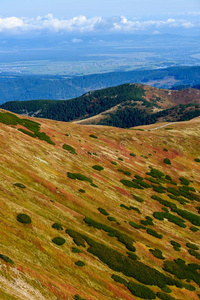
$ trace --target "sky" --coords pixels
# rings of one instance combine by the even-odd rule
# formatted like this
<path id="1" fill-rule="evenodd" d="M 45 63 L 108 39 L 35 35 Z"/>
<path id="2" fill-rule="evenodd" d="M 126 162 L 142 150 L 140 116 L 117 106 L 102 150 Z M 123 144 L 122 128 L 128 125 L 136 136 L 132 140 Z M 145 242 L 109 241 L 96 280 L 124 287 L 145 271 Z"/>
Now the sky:
<path id="1" fill-rule="evenodd" d="M 27 36 L 59 34 L 77 34 L 81 35 L 88 34 L 124 34 L 146 33 L 150 34 L 175 33 L 199 35 L 200 31 L 200 0 L 169 0 L 165 1 L 155 0 L 77 0 L 72 1 L 65 0 L 0 0 L 0 38 L 6 36 Z"/>
<path id="2" fill-rule="evenodd" d="M 54 15 L 58 18 L 70 18 L 81 15 L 89 17 L 99 16 L 106 17 L 125 15 L 127 17 L 151 15 L 176 14 L 181 13 L 185 14 L 191 12 L 200 11 L 200 0 L 169 0 L 165 1 L 155 0 L 77 0 L 70 1 L 68 0 L 20 0 L 1 0 L 0 7 L 0 16 L 5 18 L 13 16 L 22 17 L 34 17 L 46 15 L 50 13 Z"/>

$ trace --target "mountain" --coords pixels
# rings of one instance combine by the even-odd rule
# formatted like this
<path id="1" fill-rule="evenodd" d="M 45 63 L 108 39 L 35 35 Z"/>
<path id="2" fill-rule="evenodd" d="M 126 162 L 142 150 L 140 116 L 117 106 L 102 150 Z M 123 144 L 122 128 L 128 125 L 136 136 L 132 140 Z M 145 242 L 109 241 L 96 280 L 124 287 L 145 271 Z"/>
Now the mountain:
<path id="1" fill-rule="evenodd" d="M 27 101 L 7 102 L 0 106 L 2 108 L 16 113 L 63 121 L 79 121 L 83 124 L 91 124 L 108 125 L 125 128 L 165 121 L 179 121 L 191 119 L 200 115 L 200 91 L 192 88 L 177 91 L 171 90 L 161 89 L 139 84 L 126 84 L 118 86 L 89 92 L 80 97 L 69 100 L 61 101 L 40 100 L 34 101 Z"/>
<path id="2" fill-rule="evenodd" d="M 70 76 L 62 75 L 58 76 L 38 75 L 27 75 L 19 73 L 3 72 L 0 75 L 0 104 L 10 101 L 21 100 L 21 101 L 28 100 L 44 99 L 57 100 L 64 100 L 80 96 L 88 91 L 100 89 L 128 83 L 141 83 L 161 88 L 170 88 L 175 86 L 186 85 L 192 86 L 200 83 L 200 67 L 196 66 L 197 67 L 178 67 L 164 68 L 152 70 L 142 70 L 113 72 L 88 75 Z M 73 69 L 73 63 L 71 67 Z"/>
<path id="3" fill-rule="evenodd" d="M 89 126 L 21 116 L 0 109 L 0 152 L 1 158 L 0 179 L 0 299 L 5 300 L 56 300 L 76 299 L 97 300 L 118 299 L 122 300 L 145 299 L 198 299 L 200 292 L 200 244 L 199 239 L 200 217 L 200 159 L 199 154 L 200 138 L 200 119 L 196 118 L 187 122 L 156 124 L 130 129 L 124 129 L 102 126 Z"/>

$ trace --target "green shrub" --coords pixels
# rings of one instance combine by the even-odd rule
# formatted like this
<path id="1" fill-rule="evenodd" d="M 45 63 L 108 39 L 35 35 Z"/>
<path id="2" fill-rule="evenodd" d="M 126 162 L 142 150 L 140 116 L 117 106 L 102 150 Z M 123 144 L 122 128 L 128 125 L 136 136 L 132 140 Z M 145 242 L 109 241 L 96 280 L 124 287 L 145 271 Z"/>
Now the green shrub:
<path id="1" fill-rule="evenodd" d="M 79 248 L 73 247 L 72 250 L 73 253 L 82 253 L 82 252 Z"/>
<path id="2" fill-rule="evenodd" d="M 125 175 L 130 176 L 131 176 L 131 172 L 120 169 L 117 170 Z"/>
<path id="3" fill-rule="evenodd" d="M 83 175 L 79 173 L 72 173 L 68 172 L 67 175 L 70 179 L 76 179 L 82 181 L 86 181 L 92 183 L 92 179 L 89 178 L 84 175 Z"/>
<path id="4" fill-rule="evenodd" d="M 167 175 L 166 174 L 165 179 L 171 181 L 172 180 L 171 176 Z"/>
<path id="5" fill-rule="evenodd" d="M 24 224 L 31 224 L 32 222 L 31 217 L 26 214 L 18 214 L 17 217 L 17 221 Z"/>
<path id="6" fill-rule="evenodd" d="M 132 252 L 127 252 L 128 256 L 131 260 L 136 260 L 140 258 L 134 253 Z"/>
<path id="7" fill-rule="evenodd" d="M 165 157 L 163 162 L 166 164 L 171 165 L 171 163 L 170 159 L 166 158 Z"/>
<path id="8" fill-rule="evenodd" d="M 81 193 L 85 193 L 85 190 L 83 189 L 79 189 L 80 194 Z"/>
<path id="9" fill-rule="evenodd" d="M 13 260 L 11 259 L 7 256 L 3 254 L 0 254 L 0 259 L 4 260 L 3 261 L 12 265 L 14 264 Z"/>
<path id="10" fill-rule="evenodd" d="M 64 243 L 65 245 L 65 241 L 66 242 L 64 238 L 60 237 L 56 237 L 52 239 L 52 242 L 57 245 L 62 246 Z"/>
<path id="11" fill-rule="evenodd" d="M 104 231 L 108 233 L 112 233 L 117 239 L 117 240 L 125 245 L 127 249 L 131 251 L 135 251 L 135 247 L 133 245 L 134 240 L 125 234 L 120 232 L 117 230 L 113 228 L 103 224 L 95 221 L 92 219 L 88 217 L 85 217 L 84 220 L 88 225 L 93 227 Z"/>
<path id="12" fill-rule="evenodd" d="M 117 272 L 121 272 L 126 276 L 135 278 L 138 281 L 144 284 L 149 285 L 155 285 L 161 288 L 165 287 L 167 285 L 176 285 L 180 287 L 182 286 L 177 280 L 167 277 L 162 273 L 155 269 L 150 267 L 139 261 L 130 259 L 130 258 L 119 252 L 95 241 L 87 236 L 86 236 L 75 231 L 70 229 L 66 231 L 74 240 L 74 236 L 77 239 L 81 239 L 87 242 L 88 245 L 90 246 L 87 251 L 92 254 L 96 256 L 111 269 Z"/>
<path id="13" fill-rule="evenodd" d="M 78 260 L 79 261 L 75 262 L 76 265 L 80 267 L 86 266 L 84 265 L 86 264 L 82 261 Z"/>
<path id="14" fill-rule="evenodd" d="M 166 192 L 164 187 L 160 185 L 158 186 L 152 185 L 154 191 L 156 191 L 158 193 L 165 193 Z"/>
<path id="15" fill-rule="evenodd" d="M 129 220 L 129 224 L 133 227 L 137 229 L 145 229 L 147 228 L 143 226 L 135 223 L 136 222 L 130 221 Z"/>
<path id="16" fill-rule="evenodd" d="M 129 282 L 127 287 L 134 296 L 139 297 L 145 299 L 156 299 L 156 296 L 154 292 L 149 288 L 143 285 L 132 282 Z"/>
<path id="17" fill-rule="evenodd" d="M 88 135 L 92 138 L 97 139 L 98 137 L 92 134 Z"/>
<path id="18" fill-rule="evenodd" d="M 149 249 L 149 250 L 153 255 L 155 257 L 159 259 L 165 260 L 163 259 L 165 259 L 162 254 L 161 250 L 157 249 Z"/>
<path id="19" fill-rule="evenodd" d="M 66 233 L 72 237 L 75 244 L 78 246 L 86 247 L 85 242 L 85 240 L 83 239 L 81 235 L 74 230 L 70 229 L 66 229 Z"/>
<path id="20" fill-rule="evenodd" d="M 161 292 L 157 292 L 156 295 L 159 299 L 166 300 L 177 300 L 175 298 L 171 296 Z"/>
<path id="21" fill-rule="evenodd" d="M 116 165 L 117 165 L 117 163 L 113 161 L 112 160 L 111 164 Z"/>
<path id="22" fill-rule="evenodd" d="M 108 219 L 108 220 L 112 222 L 117 222 L 116 218 L 110 216 L 106 218 Z"/>
<path id="23" fill-rule="evenodd" d="M 93 183 L 92 183 L 91 182 L 91 186 L 97 188 L 99 187 L 95 184 Z"/>
<path id="24" fill-rule="evenodd" d="M 63 230 L 63 228 L 61 224 L 59 223 L 54 223 L 52 226 L 52 228 L 59 230 Z"/>
<path id="25" fill-rule="evenodd" d="M 192 232 L 196 232 L 200 230 L 196 227 L 192 226 L 191 225 L 190 229 Z"/>
<path id="26" fill-rule="evenodd" d="M 161 179 L 164 175 L 162 172 L 154 168 L 151 168 L 149 173 L 148 171 L 146 174 L 151 176 L 152 177 Z"/>
<path id="27" fill-rule="evenodd" d="M 101 166 L 99 165 L 95 165 L 91 167 L 94 168 L 92 169 L 99 171 L 101 171 L 105 169 Z"/>
<path id="28" fill-rule="evenodd" d="M 118 159 L 119 161 L 123 161 L 123 159 L 119 157 Z"/>
<path id="29" fill-rule="evenodd" d="M 24 184 L 20 183 L 14 183 L 13 185 L 22 189 L 25 189 L 26 187 Z"/>
<path id="30" fill-rule="evenodd" d="M 129 180 L 123 179 L 119 181 L 121 182 L 121 183 L 127 187 L 141 189 L 143 189 L 141 186 Z"/>
<path id="31" fill-rule="evenodd" d="M 188 186 L 190 183 L 190 181 L 183 177 L 180 177 L 179 179 L 182 185 L 184 185 Z"/>
<path id="32" fill-rule="evenodd" d="M 130 156 L 135 157 L 136 155 L 137 154 L 131 153 L 130 152 Z"/>
<path id="33" fill-rule="evenodd" d="M 170 242 L 173 247 L 175 251 L 180 251 L 181 245 L 178 243 L 174 241 L 170 241 Z"/>
<path id="34" fill-rule="evenodd" d="M 188 242 L 187 244 L 186 242 L 186 246 L 191 249 L 195 250 L 199 250 L 199 247 L 194 244 Z"/>
<path id="35" fill-rule="evenodd" d="M 75 300 L 87 300 L 85 299 L 81 297 L 80 297 L 77 293 L 74 297 Z"/>
<path id="36" fill-rule="evenodd" d="M 167 148 L 163 148 L 163 151 L 168 152 L 168 149 Z"/>
<path id="37" fill-rule="evenodd" d="M 151 217 L 147 216 L 145 218 L 146 220 L 139 221 L 142 222 L 140 223 L 146 226 L 150 225 L 153 226 L 154 225 L 153 220 Z"/>
<path id="38" fill-rule="evenodd" d="M 146 230 L 148 234 L 160 239 L 162 239 L 163 236 L 162 235 L 157 233 L 155 230 L 148 228 Z"/>
<path id="39" fill-rule="evenodd" d="M 104 208 L 100 208 L 100 206 L 98 209 L 100 213 L 106 216 L 110 215 L 109 214 Z"/>
<path id="40" fill-rule="evenodd" d="M 200 158 L 195 158 L 194 161 L 196 162 L 200 162 Z"/>
<path id="41" fill-rule="evenodd" d="M 65 144 L 63 145 L 63 149 L 68 151 L 73 154 L 77 154 L 75 150 L 72 146 Z"/>
<path id="42" fill-rule="evenodd" d="M 138 202 L 142 203 L 145 201 L 140 197 L 136 195 L 132 194 L 131 194 L 134 199 Z"/>
<path id="43" fill-rule="evenodd" d="M 200 260 L 200 254 L 196 251 L 192 249 L 189 249 L 188 251 L 190 255 L 194 256 L 196 259 Z"/>
<path id="44" fill-rule="evenodd" d="M 115 280 L 113 281 L 123 284 L 124 286 L 128 286 L 128 282 L 124 279 L 121 277 L 117 275 L 114 274 L 110 277 L 113 279 Z"/>

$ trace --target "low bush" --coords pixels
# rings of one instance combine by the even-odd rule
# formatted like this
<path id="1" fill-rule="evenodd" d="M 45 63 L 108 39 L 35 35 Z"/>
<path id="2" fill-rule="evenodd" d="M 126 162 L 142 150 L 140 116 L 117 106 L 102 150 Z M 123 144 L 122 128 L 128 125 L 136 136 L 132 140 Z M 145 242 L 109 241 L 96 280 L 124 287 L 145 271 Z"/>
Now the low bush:
<path id="1" fill-rule="evenodd" d="M 154 168 L 151 168 L 149 173 L 148 171 L 146 174 L 151 176 L 152 177 L 161 179 L 161 177 L 162 179 L 164 175 L 165 174 L 160 171 Z"/>
<path id="2" fill-rule="evenodd" d="M 84 175 L 83 175 L 79 173 L 72 173 L 68 172 L 67 174 L 68 178 L 72 179 L 76 179 L 82 181 L 86 181 L 92 183 L 92 179 L 89 178 Z"/>
<path id="3" fill-rule="evenodd" d="M 151 249 L 149 250 L 153 255 L 153 256 L 159 259 L 164 260 L 165 259 L 162 254 L 161 250 L 157 249 Z"/>
<path id="4" fill-rule="evenodd" d="M 117 170 L 125 175 L 130 176 L 131 176 L 131 172 L 125 170 L 119 169 Z"/>
<path id="5" fill-rule="evenodd" d="M 190 229 L 192 232 L 196 232 L 200 230 L 196 227 L 192 226 L 191 225 Z"/>
<path id="6" fill-rule="evenodd" d="M 145 229 L 147 228 L 143 226 L 135 223 L 136 222 L 130 221 L 129 220 L 129 224 L 133 227 L 137 229 Z"/>
<path id="7" fill-rule="evenodd" d="M 75 262 L 76 265 L 80 267 L 86 266 L 84 265 L 86 264 L 82 261 L 78 260 L 79 261 Z"/>
<path id="8" fill-rule="evenodd" d="M 190 181 L 183 177 L 180 177 L 179 179 L 182 185 L 184 185 L 188 186 L 190 183 Z"/>
<path id="9" fill-rule="evenodd" d="M 191 249 L 195 250 L 199 250 L 199 247 L 194 244 L 188 242 L 187 244 L 186 242 L 186 246 Z"/>
<path id="10" fill-rule="evenodd" d="M 175 251 L 180 251 L 181 245 L 178 243 L 172 240 L 171 242 L 170 240 L 170 242 L 173 247 Z"/>
<path id="11" fill-rule="evenodd" d="M 24 224 L 31 224 L 32 222 L 32 221 L 29 215 L 25 214 L 18 214 L 17 217 L 17 221 Z"/>
<path id="12" fill-rule="evenodd" d="M 130 156 L 135 157 L 136 155 L 137 154 L 131 153 L 130 152 Z"/>
<path id="13" fill-rule="evenodd" d="M 195 257 L 196 259 L 200 260 L 200 254 L 196 251 L 192 249 L 189 249 L 188 251 L 190 255 Z"/>
<path id="14" fill-rule="evenodd" d="M 116 165 L 117 165 L 117 163 L 113 161 L 112 160 L 111 164 Z"/>
<path id="15" fill-rule="evenodd" d="M 131 194 L 134 199 L 138 202 L 142 203 L 145 201 L 140 197 L 136 195 L 132 194 Z"/>
<path id="16" fill-rule="evenodd" d="M 108 220 L 112 222 L 117 222 L 116 218 L 110 216 L 106 218 L 108 219 Z"/>
<path id="17" fill-rule="evenodd" d="M 7 256 L 3 254 L 0 254 L 0 259 L 4 260 L 3 261 L 12 265 L 14 264 L 13 260 Z"/>
<path id="18" fill-rule="evenodd" d="M 63 228 L 61 224 L 59 223 L 54 223 L 52 226 L 52 228 L 59 230 L 63 230 Z"/>
<path id="19" fill-rule="evenodd" d="M 92 138 L 97 139 L 98 137 L 92 134 L 88 135 Z"/>
<path id="20" fill-rule="evenodd" d="M 196 162 L 200 162 L 200 158 L 195 158 L 194 161 Z"/>
<path id="21" fill-rule="evenodd" d="M 82 252 L 79 248 L 73 247 L 72 250 L 73 253 L 82 253 Z"/>
<path id="22" fill-rule="evenodd" d="M 83 189 L 79 189 L 80 194 L 81 193 L 85 193 L 85 190 Z"/>
<path id="23" fill-rule="evenodd" d="M 114 281 L 122 284 L 127 287 L 128 286 L 128 282 L 124 279 L 121 277 L 117 275 L 113 274 L 111 277 L 113 280 L 114 278 Z"/>
<path id="24" fill-rule="evenodd" d="M 65 144 L 63 145 L 63 149 L 68 151 L 73 154 L 77 154 L 75 150 L 72 146 Z"/>
<path id="25" fill-rule="evenodd" d="M 141 186 L 129 180 L 121 179 L 123 180 L 120 180 L 121 183 L 127 187 L 131 188 L 142 189 L 143 189 Z"/>
<path id="26" fill-rule="evenodd" d="M 150 228 L 147 228 L 146 230 L 148 234 L 160 239 L 162 239 L 163 235 L 162 237 L 162 234 L 159 234 L 154 230 Z"/>
<path id="27" fill-rule="evenodd" d="M 132 282 L 129 282 L 127 287 L 134 296 L 145 299 L 156 299 L 156 296 L 154 292 L 149 288 L 143 285 Z"/>
<path id="28" fill-rule="evenodd" d="M 52 239 L 52 242 L 57 245 L 62 246 L 64 243 L 65 245 L 65 241 L 66 242 L 64 238 L 60 237 L 56 237 Z"/>
<path id="29" fill-rule="evenodd" d="M 99 171 L 101 171 L 105 169 L 101 166 L 99 165 L 95 165 L 91 167 L 94 168 L 92 169 Z"/>
<path id="30" fill-rule="evenodd" d="M 25 189 L 26 187 L 24 184 L 20 183 L 14 183 L 13 185 L 22 189 Z"/>
<path id="31" fill-rule="evenodd" d="M 85 217 L 84 220 L 88 225 L 101 230 L 105 231 L 105 232 L 113 234 L 117 239 L 117 240 L 125 245 L 127 249 L 131 251 L 135 251 L 135 247 L 133 245 L 134 240 L 125 234 L 120 232 L 117 230 L 113 228 L 103 224 L 95 221 L 88 217 Z"/>
<path id="32" fill-rule="evenodd" d="M 118 159 L 119 161 L 123 161 L 123 159 L 119 157 Z"/>
<path id="33" fill-rule="evenodd" d="M 171 165 L 171 163 L 170 159 L 166 158 L 165 157 L 163 162 L 166 164 Z"/>
<path id="34" fill-rule="evenodd" d="M 100 206 L 98 209 L 100 213 L 106 216 L 110 215 L 109 214 L 104 208 L 100 208 Z"/>
<path id="35" fill-rule="evenodd" d="M 159 299 L 166 300 L 177 300 L 175 298 L 167 294 L 161 292 L 157 292 L 156 295 Z"/>
<path id="36" fill-rule="evenodd" d="M 74 296 L 74 300 L 87 300 L 83 298 L 77 294 Z"/>
<path id="37" fill-rule="evenodd" d="M 142 222 L 140 223 L 146 226 L 150 225 L 153 226 L 154 225 L 153 220 L 151 217 L 147 216 L 144 218 L 147 220 L 143 220 L 139 221 Z"/>

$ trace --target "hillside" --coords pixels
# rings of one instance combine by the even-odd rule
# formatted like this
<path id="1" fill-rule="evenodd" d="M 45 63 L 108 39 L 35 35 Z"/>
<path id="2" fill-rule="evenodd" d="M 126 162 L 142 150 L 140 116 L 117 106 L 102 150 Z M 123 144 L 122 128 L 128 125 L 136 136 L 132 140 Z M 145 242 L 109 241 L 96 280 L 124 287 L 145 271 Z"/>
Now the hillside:
<path id="1" fill-rule="evenodd" d="M 45 75 L 30 75 L 11 73 L 0 73 L 0 104 L 10 101 L 21 100 L 21 101 L 28 100 L 44 99 L 57 100 L 65 100 L 80 96 L 88 91 L 100 89 L 128 83 L 140 83 L 162 88 L 170 88 L 175 86 L 186 85 L 192 86 L 200 84 L 200 66 L 193 67 L 175 67 L 152 70 L 142 70 L 113 72 L 98 74 L 74 76 L 59 75 L 55 76 Z"/>
<path id="2" fill-rule="evenodd" d="M 46 100 L 9 102 L 2 105 L 1 108 L 17 113 L 62 121 L 78 121 L 83 124 L 89 124 L 108 125 L 125 128 L 165 121 L 178 121 L 189 120 L 200 115 L 200 91 L 197 89 L 171 90 L 161 89 L 139 84 L 125 84 L 114 87 L 89 92 L 80 97 L 64 101 L 54 101 Z"/>
<path id="3" fill-rule="evenodd" d="M 61 300 L 74 299 L 99 300 L 117 299 L 121 300 L 152 299 L 190 299 L 197 300 L 200 293 L 200 244 L 199 240 L 200 214 L 200 119 L 196 118 L 190 121 L 176 123 L 156 129 L 159 124 L 130 129 L 124 129 L 102 126 L 85 126 L 73 123 L 67 123 L 19 116 L 0 110 L 0 154 L 1 158 L 0 179 L 0 299 L 5 300 Z"/>

